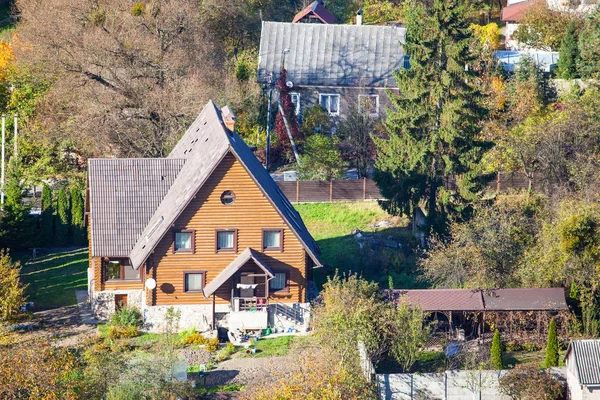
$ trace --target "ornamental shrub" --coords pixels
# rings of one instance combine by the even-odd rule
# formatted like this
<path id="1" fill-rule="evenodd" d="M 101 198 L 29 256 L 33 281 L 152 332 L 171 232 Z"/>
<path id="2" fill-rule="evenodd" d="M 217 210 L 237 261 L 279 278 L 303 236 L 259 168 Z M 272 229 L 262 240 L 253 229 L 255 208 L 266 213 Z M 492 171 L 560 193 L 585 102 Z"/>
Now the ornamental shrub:
<path id="1" fill-rule="evenodd" d="M 140 311 L 136 307 L 124 306 L 112 315 L 111 320 L 111 325 L 118 327 L 132 327 L 139 328 L 142 324 L 142 319 Z"/>
<path id="2" fill-rule="evenodd" d="M 502 347 L 499 330 L 496 330 L 493 337 L 491 349 L 490 360 L 490 367 L 494 369 L 500 370 L 504 368 L 502 357 Z"/>
<path id="3" fill-rule="evenodd" d="M 206 350 L 211 353 L 217 351 L 219 348 L 219 339 L 215 337 L 210 339 L 209 339 L 206 345 Z"/>
<path id="4" fill-rule="evenodd" d="M 559 366 L 559 356 L 557 334 L 557 330 L 556 323 L 554 318 L 552 318 L 549 325 L 545 361 L 545 368 L 554 367 Z"/>
<path id="5" fill-rule="evenodd" d="M 181 343 L 184 345 L 202 345 L 207 344 L 207 339 L 201 334 L 197 332 L 193 332 L 193 333 L 183 336 Z"/>

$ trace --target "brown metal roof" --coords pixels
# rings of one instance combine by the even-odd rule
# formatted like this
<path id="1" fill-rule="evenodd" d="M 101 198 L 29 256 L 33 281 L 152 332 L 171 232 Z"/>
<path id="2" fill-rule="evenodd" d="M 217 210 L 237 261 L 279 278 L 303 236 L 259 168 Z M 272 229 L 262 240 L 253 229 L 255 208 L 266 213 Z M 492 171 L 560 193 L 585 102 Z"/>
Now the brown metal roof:
<path id="1" fill-rule="evenodd" d="M 533 5 L 533 1 L 524 1 L 502 8 L 501 19 L 504 22 L 520 22 L 525 12 L 529 7 Z"/>
<path id="2" fill-rule="evenodd" d="M 497 289 L 483 290 L 482 293 L 486 310 L 491 311 L 526 311 L 533 310 L 569 310 L 566 302 L 563 288 L 514 288 L 512 289 Z"/>
<path id="3" fill-rule="evenodd" d="M 331 24 L 335 23 L 336 17 L 328 10 L 318 1 L 315 1 L 294 16 L 293 23 L 297 23 L 307 17 L 313 16 L 320 20 L 323 24 Z"/>
<path id="4" fill-rule="evenodd" d="M 465 311 L 482 311 L 484 307 L 480 291 L 478 290 L 452 289 L 431 289 L 427 290 L 394 290 L 394 296 L 398 298 L 403 295 L 408 296 L 408 300 L 411 305 L 417 305 L 425 311 L 454 311 L 458 310 Z"/>
<path id="5" fill-rule="evenodd" d="M 396 302 L 401 296 L 406 295 L 410 304 L 418 305 L 425 311 L 433 312 L 438 311 L 529 311 L 552 310 L 568 310 L 563 288 L 516 288 L 512 289 L 434 289 L 412 290 L 386 290 L 388 296 Z"/>
<path id="6" fill-rule="evenodd" d="M 262 261 L 258 253 L 250 248 L 247 248 L 212 280 L 203 290 L 204 296 L 208 298 L 210 296 L 250 260 L 254 261 L 255 264 L 266 273 L 268 277 L 273 278 L 274 276 L 273 272 L 267 264 Z"/>

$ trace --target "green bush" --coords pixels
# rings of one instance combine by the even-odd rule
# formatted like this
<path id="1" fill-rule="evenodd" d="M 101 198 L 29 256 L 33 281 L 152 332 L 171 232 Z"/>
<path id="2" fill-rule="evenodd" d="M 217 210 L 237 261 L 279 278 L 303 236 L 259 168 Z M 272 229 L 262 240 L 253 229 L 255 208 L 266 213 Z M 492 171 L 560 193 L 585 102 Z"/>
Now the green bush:
<path id="1" fill-rule="evenodd" d="M 523 349 L 523 346 L 518 342 L 513 340 L 505 344 L 505 350 L 509 352 L 514 352 L 519 351 Z"/>
<path id="2" fill-rule="evenodd" d="M 559 366 L 559 351 L 558 346 L 557 331 L 556 322 L 553 317 L 549 326 L 547 343 L 545 361 L 545 368 L 554 367 Z"/>
<path id="3" fill-rule="evenodd" d="M 124 306 L 117 311 L 111 318 L 111 325 L 118 327 L 134 327 L 139 328 L 142 324 L 142 317 L 140 312 L 137 308 L 128 306 Z"/>
<path id="4" fill-rule="evenodd" d="M 491 349 L 490 360 L 490 364 L 491 368 L 499 370 L 503 369 L 504 365 L 503 366 L 502 351 L 502 347 L 499 330 L 496 330 L 493 337 Z"/>
<path id="5" fill-rule="evenodd" d="M 527 342 L 522 345 L 522 349 L 525 351 L 530 352 L 534 352 L 540 350 L 540 346 L 538 344 L 529 342 Z"/>

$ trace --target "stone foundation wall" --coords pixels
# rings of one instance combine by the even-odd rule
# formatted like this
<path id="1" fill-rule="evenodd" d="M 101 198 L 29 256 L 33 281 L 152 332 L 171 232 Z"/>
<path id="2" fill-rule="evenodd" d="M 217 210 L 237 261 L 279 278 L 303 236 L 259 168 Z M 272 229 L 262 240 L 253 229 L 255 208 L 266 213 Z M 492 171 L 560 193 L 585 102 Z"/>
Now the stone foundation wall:
<path id="1" fill-rule="evenodd" d="M 90 300 L 92 311 L 95 317 L 100 320 L 107 320 L 116 311 L 115 295 L 127 295 L 127 302 L 128 306 L 132 306 L 142 310 L 144 306 L 144 290 L 110 290 L 112 291 L 92 292 Z"/>
<path id="2" fill-rule="evenodd" d="M 212 320 L 212 304 L 207 305 L 174 305 L 173 308 L 180 311 L 181 315 L 179 325 L 179 330 L 195 329 L 199 331 L 209 331 Z M 152 332 L 160 332 L 164 330 L 165 326 L 165 317 L 167 309 L 172 306 L 150 306 L 143 309 L 144 328 Z M 215 304 L 215 313 L 226 313 L 230 312 L 230 308 L 229 304 Z"/>

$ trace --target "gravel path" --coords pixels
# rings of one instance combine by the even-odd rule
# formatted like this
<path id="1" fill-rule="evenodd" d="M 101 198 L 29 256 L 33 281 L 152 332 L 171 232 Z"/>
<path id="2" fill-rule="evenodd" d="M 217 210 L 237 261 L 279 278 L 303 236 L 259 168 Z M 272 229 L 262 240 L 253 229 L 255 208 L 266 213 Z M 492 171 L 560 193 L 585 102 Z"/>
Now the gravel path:
<path id="1" fill-rule="evenodd" d="M 206 385 L 213 386 L 236 384 L 257 386 L 269 382 L 276 381 L 288 375 L 294 368 L 294 358 L 288 355 L 280 357 L 259 357 L 255 358 L 247 357 L 237 357 L 218 363 L 217 368 L 209 372 L 206 377 Z"/>

